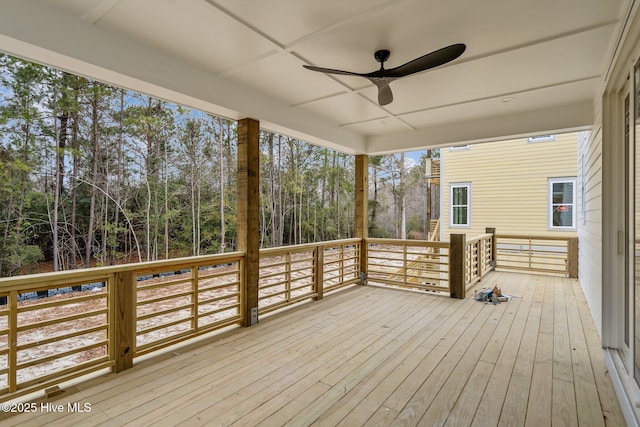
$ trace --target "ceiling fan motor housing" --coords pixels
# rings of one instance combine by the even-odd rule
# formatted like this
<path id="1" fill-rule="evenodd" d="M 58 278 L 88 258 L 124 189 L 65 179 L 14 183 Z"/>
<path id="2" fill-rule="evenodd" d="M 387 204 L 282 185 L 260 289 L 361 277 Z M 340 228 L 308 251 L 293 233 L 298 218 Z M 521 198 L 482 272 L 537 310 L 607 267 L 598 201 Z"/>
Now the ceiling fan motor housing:
<path id="1" fill-rule="evenodd" d="M 381 50 L 379 50 L 375 52 L 374 56 L 377 61 L 381 63 L 383 63 L 387 61 L 390 56 L 390 51 L 385 49 Z"/>

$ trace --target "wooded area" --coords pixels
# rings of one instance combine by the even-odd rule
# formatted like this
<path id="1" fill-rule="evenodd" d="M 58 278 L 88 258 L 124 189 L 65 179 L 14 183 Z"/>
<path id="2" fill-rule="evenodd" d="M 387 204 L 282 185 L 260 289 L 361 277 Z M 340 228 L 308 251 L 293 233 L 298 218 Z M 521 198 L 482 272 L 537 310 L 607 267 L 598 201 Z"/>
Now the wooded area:
<path id="1" fill-rule="evenodd" d="M 195 255 L 235 250 L 236 214 L 237 122 L 4 55 L 0 59 L 0 203 L 3 207 L 0 222 L 0 276 L 4 276 Z M 353 213 L 354 157 L 265 130 L 261 131 L 261 248 L 353 237 Z M 370 235 L 375 237 L 424 238 L 426 229 L 424 164 L 427 152 L 409 161 L 405 154 L 370 157 Z"/>

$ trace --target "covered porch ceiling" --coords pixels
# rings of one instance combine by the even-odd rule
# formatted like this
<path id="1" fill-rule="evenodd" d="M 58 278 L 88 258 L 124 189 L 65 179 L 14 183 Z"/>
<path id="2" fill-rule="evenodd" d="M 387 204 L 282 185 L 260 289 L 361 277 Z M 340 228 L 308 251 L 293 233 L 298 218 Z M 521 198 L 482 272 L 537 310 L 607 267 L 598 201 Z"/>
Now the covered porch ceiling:
<path id="1" fill-rule="evenodd" d="M 234 119 L 249 117 L 258 119 L 265 128 L 350 153 L 374 154 L 589 127 L 593 122 L 593 107 L 631 0 L 450 1 L 446 0 L 304 0 L 5 0 L 0 3 L 0 51 Z M 304 64 L 366 73 L 379 67 L 372 54 L 379 49 L 389 49 L 392 53 L 386 67 L 391 68 L 452 43 L 465 43 L 468 49 L 460 58 L 446 65 L 392 82 L 395 100 L 384 108 L 377 104 L 377 88 L 365 79 L 348 76 L 326 75 L 304 70 Z"/>

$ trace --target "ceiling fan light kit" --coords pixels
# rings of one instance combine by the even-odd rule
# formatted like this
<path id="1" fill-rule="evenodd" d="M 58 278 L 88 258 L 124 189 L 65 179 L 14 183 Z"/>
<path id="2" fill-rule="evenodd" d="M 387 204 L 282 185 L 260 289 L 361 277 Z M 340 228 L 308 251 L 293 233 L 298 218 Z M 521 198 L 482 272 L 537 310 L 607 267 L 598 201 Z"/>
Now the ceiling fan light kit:
<path id="1" fill-rule="evenodd" d="M 384 63 L 389 59 L 391 52 L 385 49 L 379 50 L 374 53 L 375 60 L 381 63 L 380 69 L 369 73 L 360 73 L 319 67 L 307 65 L 303 65 L 304 68 L 314 71 L 330 74 L 335 74 L 365 77 L 378 87 L 378 103 L 382 106 L 389 104 L 393 101 L 393 95 L 389 84 L 394 80 L 427 70 L 444 64 L 454 60 L 463 54 L 466 49 L 466 44 L 459 43 L 445 47 L 422 56 L 397 67 L 389 69 L 384 69 Z"/>

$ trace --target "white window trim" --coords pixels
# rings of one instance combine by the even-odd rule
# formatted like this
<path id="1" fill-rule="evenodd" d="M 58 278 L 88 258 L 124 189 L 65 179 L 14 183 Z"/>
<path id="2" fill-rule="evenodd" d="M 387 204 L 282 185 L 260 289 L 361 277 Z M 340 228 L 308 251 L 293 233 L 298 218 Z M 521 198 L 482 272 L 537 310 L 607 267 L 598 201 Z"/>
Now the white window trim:
<path id="1" fill-rule="evenodd" d="M 577 181 L 576 177 L 565 177 L 563 178 L 548 178 L 547 201 L 548 230 L 553 231 L 577 231 Z M 553 196 L 552 192 L 554 183 L 566 183 L 568 182 L 573 183 L 573 194 L 572 196 L 573 200 L 572 204 L 573 208 L 572 215 L 572 226 L 568 227 L 564 226 L 553 226 Z"/>
<path id="2" fill-rule="evenodd" d="M 581 180 L 580 193 L 581 198 L 580 203 L 580 215 L 583 225 L 586 224 L 586 152 L 583 151 L 580 157 L 580 176 Z"/>
<path id="3" fill-rule="evenodd" d="M 471 182 L 463 182 L 461 183 L 450 183 L 449 200 L 449 224 L 450 228 L 471 228 L 472 197 L 472 193 Z M 467 189 L 467 224 L 454 224 L 453 221 L 453 192 L 454 188 L 460 188 L 465 186 Z"/>

